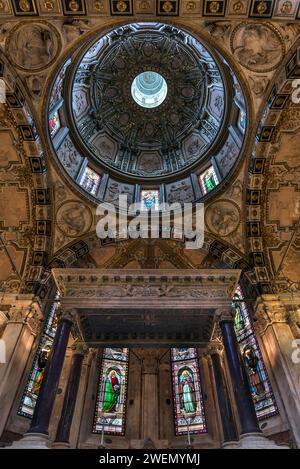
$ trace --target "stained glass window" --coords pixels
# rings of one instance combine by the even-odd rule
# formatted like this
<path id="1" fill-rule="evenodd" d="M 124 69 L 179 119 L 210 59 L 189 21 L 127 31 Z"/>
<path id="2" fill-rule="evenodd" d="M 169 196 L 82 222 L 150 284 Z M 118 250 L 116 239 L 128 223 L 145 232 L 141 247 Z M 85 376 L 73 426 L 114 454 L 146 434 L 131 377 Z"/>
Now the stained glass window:
<path id="1" fill-rule="evenodd" d="M 94 418 L 93 433 L 99 433 L 103 432 L 111 434 L 124 435 L 125 427 L 125 419 L 127 388 L 128 362 L 129 351 L 128 348 L 105 348 L 104 351 L 101 366 L 97 397 L 95 414 Z"/>
<path id="2" fill-rule="evenodd" d="M 159 190 L 142 190 L 141 193 L 142 210 L 148 210 L 153 209 L 158 210 L 160 202 L 160 195 Z"/>
<path id="3" fill-rule="evenodd" d="M 97 192 L 100 184 L 101 178 L 101 176 L 90 168 L 88 165 L 85 169 L 83 174 L 79 183 L 81 187 L 82 187 L 89 193 L 95 196 Z"/>
<path id="4" fill-rule="evenodd" d="M 54 138 L 55 136 L 58 132 L 61 127 L 61 123 L 58 110 L 49 118 L 49 129 L 51 138 Z"/>
<path id="5" fill-rule="evenodd" d="M 235 329 L 241 353 L 247 373 L 252 397 L 255 407 L 258 419 L 260 420 L 269 417 L 278 413 L 278 410 L 266 369 L 258 342 L 255 335 L 253 323 L 245 302 L 235 301 L 243 299 L 242 289 L 238 287 L 233 299 L 233 306 L 235 310 Z"/>
<path id="6" fill-rule="evenodd" d="M 205 194 L 209 192 L 215 188 L 218 185 L 219 181 L 213 166 L 210 166 L 205 172 L 200 175 L 199 179 L 201 187 L 203 194 Z"/>
<path id="7" fill-rule="evenodd" d="M 34 358 L 32 367 L 29 376 L 21 401 L 18 412 L 19 415 L 30 418 L 32 417 L 42 381 L 45 369 L 52 347 L 57 326 L 57 320 L 56 313 L 59 302 L 53 303 L 45 321 L 43 332 L 37 349 Z M 59 294 L 57 292 L 56 299 L 59 299 Z"/>
<path id="8" fill-rule="evenodd" d="M 245 133 L 244 132 L 246 128 L 246 113 L 245 111 L 241 109 L 239 113 L 238 124 L 238 126 L 243 133 Z"/>
<path id="9" fill-rule="evenodd" d="M 173 395 L 175 419 L 175 431 L 176 435 L 203 433 L 207 431 L 203 403 L 202 391 L 201 390 L 198 357 L 196 348 L 183 348 L 171 348 L 171 355 L 173 390 Z"/>

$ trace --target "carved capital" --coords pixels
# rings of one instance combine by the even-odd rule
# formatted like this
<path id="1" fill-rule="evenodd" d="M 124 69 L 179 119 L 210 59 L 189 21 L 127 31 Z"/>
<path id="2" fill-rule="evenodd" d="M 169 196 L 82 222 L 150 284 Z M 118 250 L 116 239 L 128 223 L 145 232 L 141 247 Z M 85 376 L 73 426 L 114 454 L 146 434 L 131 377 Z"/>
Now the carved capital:
<path id="1" fill-rule="evenodd" d="M 73 345 L 72 346 L 73 354 L 83 355 L 84 356 L 88 354 L 89 350 L 89 348 L 85 342 L 79 341 L 75 341 Z"/>
<path id="2" fill-rule="evenodd" d="M 76 324 L 77 312 L 75 309 L 65 309 L 62 307 L 60 307 L 57 314 L 59 320 L 62 320 L 71 322 L 72 324 Z"/>
<path id="3" fill-rule="evenodd" d="M 235 313 L 233 308 L 232 307 L 232 306 L 227 307 L 229 308 L 219 308 L 215 310 L 215 321 L 218 323 L 222 321 L 233 321 Z"/>
<path id="4" fill-rule="evenodd" d="M 281 303 L 279 299 L 275 297 L 269 300 L 262 297 L 257 302 L 255 317 L 255 329 L 262 335 L 270 325 L 277 323 L 289 323 L 289 314 L 285 306 Z"/>
<path id="5" fill-rule="evenodd" d="M 20 323 L 28 325 L 30 328 L 32 333 L 35 335 L 39 333 L 43 322 L 43 316 L 40 309 L 39 305 L 34 302 L 25 306 L 21 304 L 12 305 L 6 315 L 8 323 Z"/>
<path id="6" fill-rule="evenodd" d="M 206 349 L 206 353 L 209 355 L 217 354 L 222 355 L 223 350 L 224 348 L 222 342 L 218 340 L 212 340 L 208 345 Z"/>

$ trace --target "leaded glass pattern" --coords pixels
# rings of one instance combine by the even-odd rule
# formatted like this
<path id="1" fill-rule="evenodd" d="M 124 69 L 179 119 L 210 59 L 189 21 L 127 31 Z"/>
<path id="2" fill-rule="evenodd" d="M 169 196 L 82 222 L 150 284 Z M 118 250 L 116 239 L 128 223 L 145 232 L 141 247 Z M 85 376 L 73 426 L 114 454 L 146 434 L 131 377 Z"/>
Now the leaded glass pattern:
<path id="1" fill-rule="evenodd" d="M 54 138 L 55 136 L 58 132 L 61 127 L 61 123 L 58 110 L 49 118 L 49 129 L 51 138 Z"/>
<path id="2" fill-rule="evenodd" d="M 244 299 L 241 288 L 239 286 L 235 293 L 233 301 L 233 306 L 235 310 L 235 330 L 242 357 L 247 373 L 252 397 L 255 407 L 257 416 L 259 420 L 269 417 L 278 413 L 278 409 L 266 369 L 258 342 L 256 338 L 253 323 L 247 307 L 246 303 L 242 301 L 234 301 Z"/>
<path id="3" fill-rule="evenodd" d="M 24 391 L 18 411 L 18 414 L 25 417 L 30 418 L 32 417 L 38 396 L 40 390 L 45 369 L 52 347 L 57 327 L 57 317 L 56 312 L 60 302 L 55 301 L 51 307 L 45 321 L 41 338 L 34 356 L 32 367 Z M 57 293 L 55 300 L 59 299 L 59 293 Z"/>
<path id="4" fill-rule="evenodd" d="M 219 183 L 219 181 L 216 173 L 213 167 L 214 166 L 211 166 L 204 172 L 200 175 L 199 180 L 202 191 L 204 195 L 206 194 L 215 188 Z"/>
<path id="5" fill-rule="evenodd" d="M 89 193 L 95 196 L 97 193 L 100 184 L 101 178 L 101 176 L 90 168 L 91 167 L 87 166 L 84 171 L 81 178 L 79 183 L 81 187 L 87 191 Z"/>
<path id="6" fill-rule="evenodd" d="M 100 373 L 94 421 L 93 429 L 93 433 L 99 433 L 103 432 L 109 434 L 124 435 L 125 429 L 126 402 L 127 394 L 128 362 L 129 352 L 129 348 L 105 348 L 102 359 Z"/>
<path id="7" fill-rule="evenodd" d="M 197 350 L 194 348 L 182 348 L 172 348 L 171 353 L 173 392 L 173 396 L 175 419 L 175 434 L 178 435 L 203 433 L 207 431 L 205 417 L 202 392 L 201 388 L 199 366 Z"/>
<path id="8" fill-rule="evenodd" d="M 159 190 L 142 190 L 141 193 L 142 210 L 152 210 L 150 209 L 158 210 L 160 202 L 160 194 Z"/>
<path id="9" fill-rule="evenodd" d="M 246 113 L 245 111 L 241 109 L 239 113 L 238 124 L 238 126 L 243 133 L 245 133 L 244 132 L 246 128 Z"/>

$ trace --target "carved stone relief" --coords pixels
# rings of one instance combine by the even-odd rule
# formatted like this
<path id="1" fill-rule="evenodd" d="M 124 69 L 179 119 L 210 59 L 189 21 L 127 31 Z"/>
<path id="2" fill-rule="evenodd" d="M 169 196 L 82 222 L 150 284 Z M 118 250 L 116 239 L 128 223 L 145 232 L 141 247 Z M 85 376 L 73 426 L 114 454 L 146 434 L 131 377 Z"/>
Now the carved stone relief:
<path id="1" fill-rule="evenodd" d="M 194 198 L 194 193 L 190 178 L 186 178 L 186 179 L 179 181 L 166 185 L 166 192 L 167 202 L 171 204 L 176 202 L 183 203 L 191 202 Z"/>
<path id="2" fill-rule="evenodd" d="M 110 178 L 107 187 L 104 198 L 105 202 L 108 202 L 114 204 L 118 204 L 119 202 L 119 196 L 123 194 L 127 195 L 127 201 L 129 206 L 132 202 L 133 204 L 134 190 L 134 186 L 129 184 L 118 182 Z"/>
<path id="3" fill-rule="evenodd" d="M 89 231 L 91 227 L 93 219 L 89 207 L 85 204 L 78 201 L 69 201 L 59 207 L 56 214 L 56 219 L 57 227 L 62 234 L 68 237 L 72 238 L 81 236 Z"/>
<path id="4" fill-rule="evenodd" d="M 283 42 L 278 30 L 273 26 L 256 22 L 251 23 L 240 23 L 233 32 L 231 38 L 231 49 L 236 59 L 245 67 L 252 71 L 261 73 L 270 71 L 275 69 L 276 67 L 284 57 L 285 49 Z"/>
<path id="5" fill-rule="evenodd" d="M 69 136 L 67 136 L 62 143 L 57 151 L 58 158 L 67 172 L 70 176 L 75 178 L 78 173 L 79 168 L 82 163 L 83 158 L 76 149 L 74 145 Z"/>
<path id="6" fill-rule="evenodd" d="M 232 233 L 238 228 L 240 221 L 240 215 L 238 206 L 234 203 L 228 200 L 219 200 L 214 202 L 207 207 L 205 213 L 205 221 L 210 230 L 215 234 L 222 237 L 227 236 Z"/>
<path id="7" fill-rule="evenodd" d="M 28 70 L 40 70 L 49 66 L 55 59 L 60 48 L 60 41 L 59 34 L 51 24 L 44 22 L 28 23 L 21 23 L 11 30 L 8 38 L 6 42 L 6 49 L 12 61 L 17 67 Z"/>

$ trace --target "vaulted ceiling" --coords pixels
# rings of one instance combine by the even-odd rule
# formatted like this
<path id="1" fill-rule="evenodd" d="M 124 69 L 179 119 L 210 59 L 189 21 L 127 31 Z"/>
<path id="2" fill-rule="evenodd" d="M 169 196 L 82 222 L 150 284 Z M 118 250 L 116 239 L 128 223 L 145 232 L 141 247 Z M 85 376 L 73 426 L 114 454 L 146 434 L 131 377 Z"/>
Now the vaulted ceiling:
<path id="1" fill-rule="evenodd" d="M 300 57 L 296 50 L 300 42 L 300 24 L 297 20 L 299 2 L 279 1 L 180 1 L 122 1 L 118 2 L 100 1 L 88 2 L 83 13 L 84 2 L 38 1 L 10 1 L 0 0 L 0 78 L 4 80 L 7 88 L 7 100 L 0 107 L 0 290 L 47 292 L 51 265 L 111 268 L 183 268 L 218 265 L 243 268 L 244 279 L 260 291 L 300 289 L 300 234 L 299 227 L 300 205 L 300 159 L 298 151 L 300 140 L 300 105 L 292 99 L 292 83 L 300 74 Z M 62 172 L 52 152 L 47 133 L 47 102 L 51 85 L 57 72 L 66 59 L 84 40 L 119 24 L 132 21 L 132 13 L 142 18 L 172 23 L 185 28 L 216 48 L 239 76 L 247 100 L 248 118 L 247 140 L 242 157 L 233 174 L 205 205 L 205 242 L 201 251 L 187 251 L 181 243 L 173 240 L 143 241 L 99 241 L 95 235 L 95 202 L 76 189 L 71 179 Z M 45 39 L 41 46 L 41 33 Z"/>

